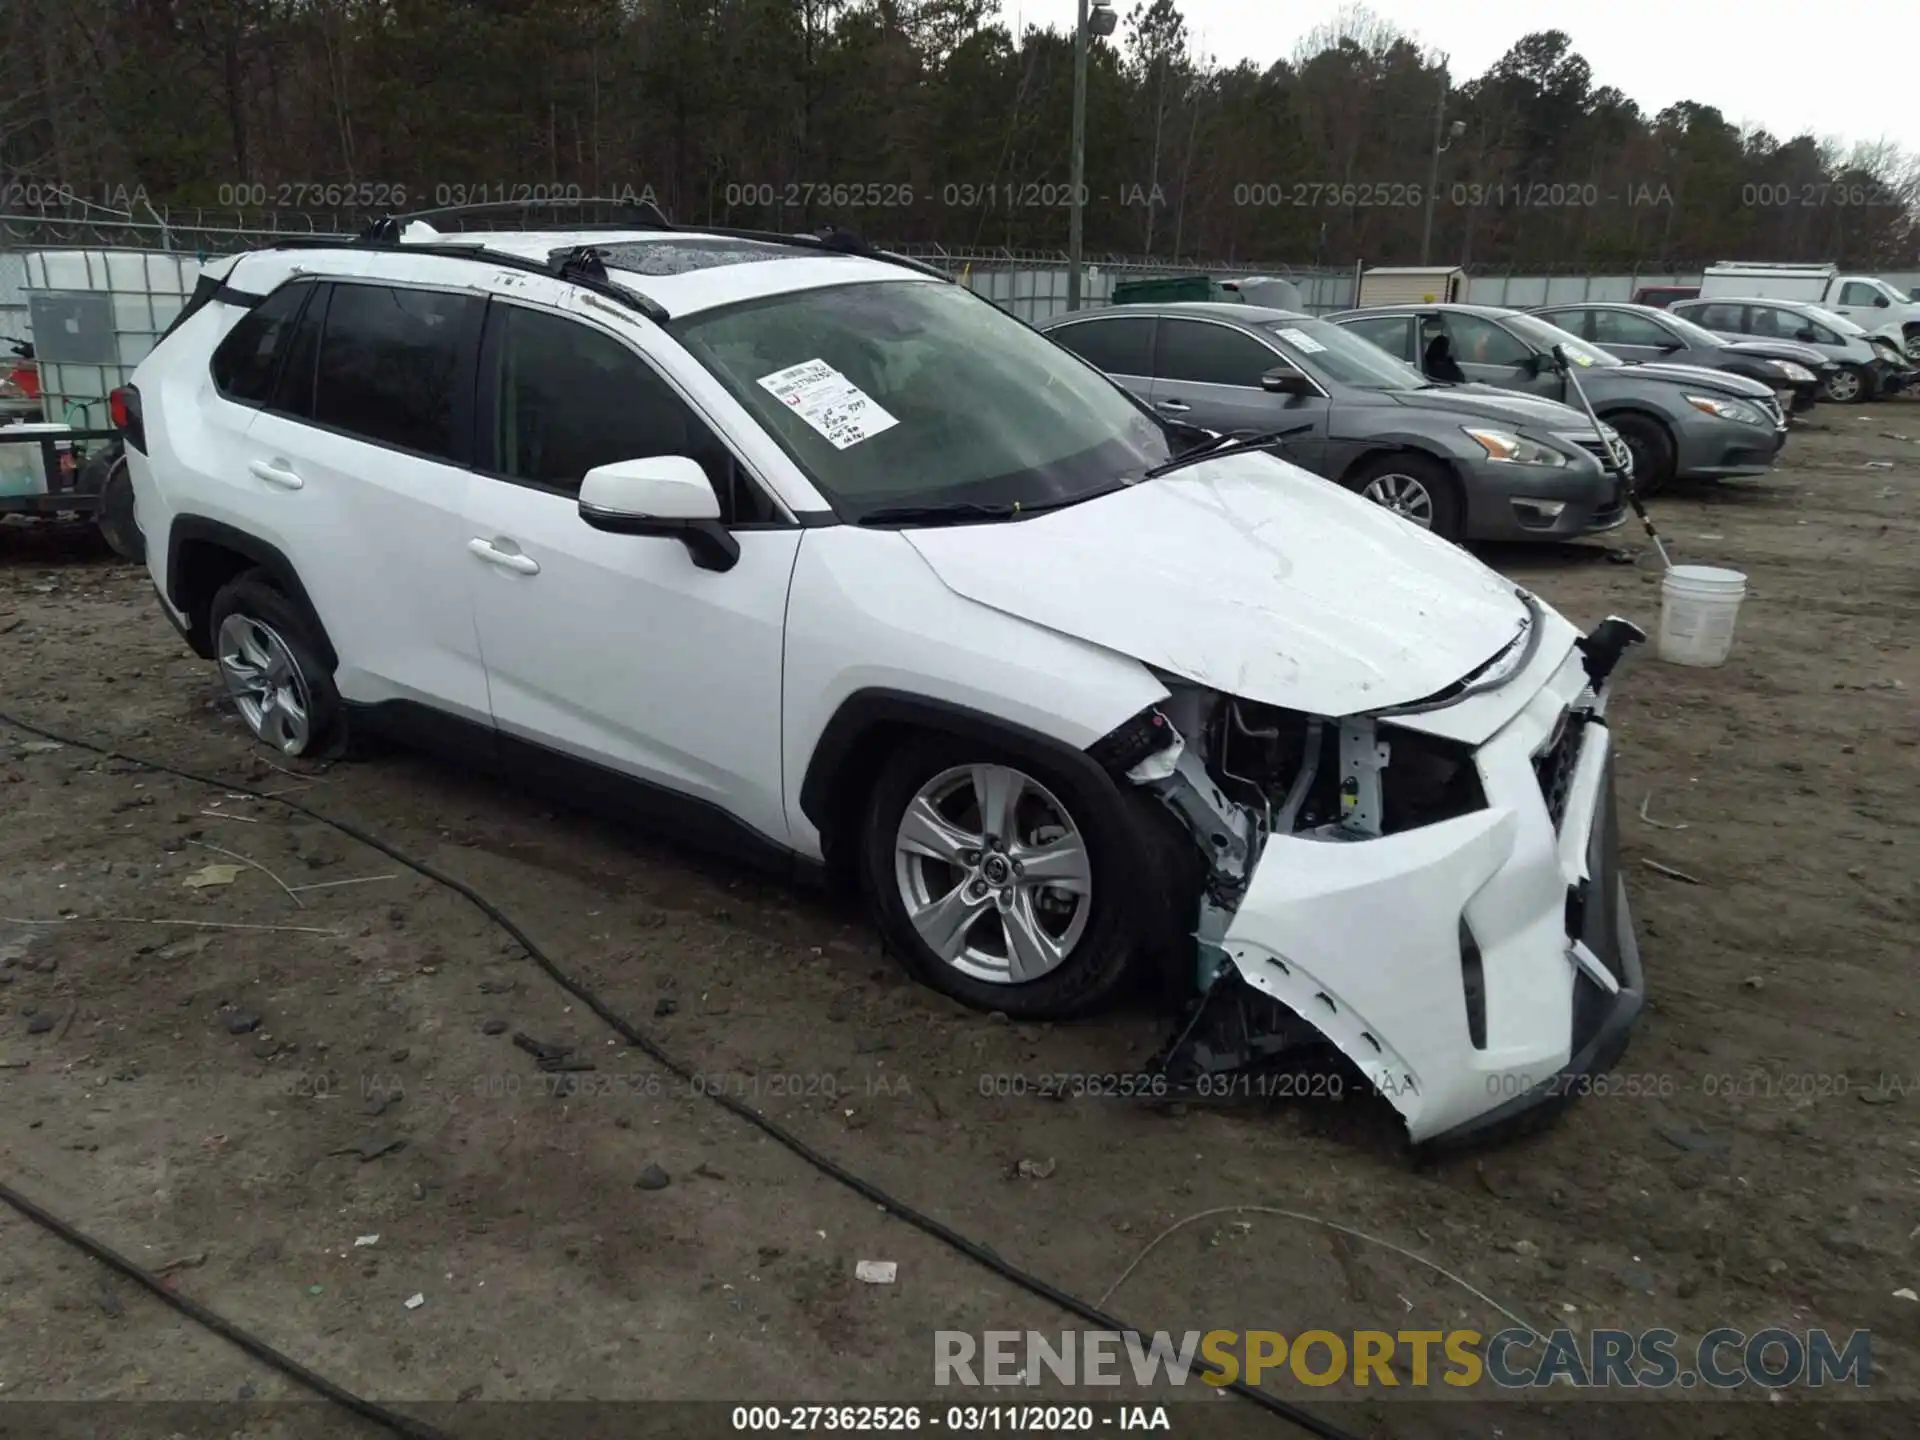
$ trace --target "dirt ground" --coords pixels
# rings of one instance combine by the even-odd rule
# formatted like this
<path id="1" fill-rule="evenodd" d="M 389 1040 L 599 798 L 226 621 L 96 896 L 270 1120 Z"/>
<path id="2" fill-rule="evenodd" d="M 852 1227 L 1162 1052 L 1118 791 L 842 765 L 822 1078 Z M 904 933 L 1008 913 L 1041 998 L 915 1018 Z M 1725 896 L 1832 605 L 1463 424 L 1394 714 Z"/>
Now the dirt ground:
<path id="1" fill-rule="evenodd" d="M 700 1093 L 724 1086 L 885 1190 L 1141 1329 L 1497 1329 L 1508 1322 L 1466 1288 L 1379 1245 L 1270 1213 L 1213 1214 L 1179 1228 L 1112 1289 L 1149 1240 L 1195 1213 L 1254 1204 L 1327 1219 L 1420 1253 L 1537 1327 L 1872 1329 L 1876 1393 L 1909 1405 L 1717 1403 L 1694 1393 L 1636 1405 L 1500 1403 L 1491 1411 L 1270 1380 L 1270 1387 L 1359 1435 L 1909 1435 L 1920 1390 L 1920 1304 L 1892 1293 L 1920 1285 L 1920 1081 L 1914 932 L 1920 921 L 1920 402 L 1856 408 L 1822 407 L 1771 477 L 1655 502 L 1676 559 L 1734 565 L 1752 578 L 1731 662 L 1691 671 L 1636 654 L 1615 682 L 1623 844 L 1652 998 L 1619 1073 L 1633 1092 L 1588 1097 L 1537 1137 L 1427 1169 L 1408 1164 L 1387 1105 L 1361 1096 L 1221 1107 L 992 1094 L 1010 1077 L 1129 1071 L 1154 1049 L 1162 1023 L 1140 1010 L 1068 1027 L 1008 1025 L 905 983 L 850 906 L 768 884 L 407 755 L 342 766 L 269 768 L 221 702 L 216 677 L 164 624 L 143 571 L 112 561 L 87 533 L 0 527 L 0 710 L 292 798 L 371 830 L 485 892 L 564 966 L 700 1072 L 699 1085 L 671 1078 L 546 977 L 504 933 L 458 895 L 285 808 L 0 732 L 0 1178 L 350 1390 L 396 1404 L 431 1404 L 453 1432 L 500 1400 L 932 1401 L 933 1332 L 1079 1324 L 814 1170 Z M 0 1395 L 19 1401 L 303 1399 L 286 1379 L 0 1206 Z M 1487 555 L 1584 626 L 1618 612 L 1654 628 L 1658 579 L 1644 537 L 1626 529 L 1593 544 Z M 1241 1400 L 1210 1395 L 1178 1410 L 1179 1434 L 1291 1433 Z M 573 1046 L 598 1068 L 559 1077 L 539 1073 L 512 1033 Z M 896 1261 L 896 1284 L 857 1282 L 860 1259 Z M 158 919 L 287 929 L 193 929 Z"/>

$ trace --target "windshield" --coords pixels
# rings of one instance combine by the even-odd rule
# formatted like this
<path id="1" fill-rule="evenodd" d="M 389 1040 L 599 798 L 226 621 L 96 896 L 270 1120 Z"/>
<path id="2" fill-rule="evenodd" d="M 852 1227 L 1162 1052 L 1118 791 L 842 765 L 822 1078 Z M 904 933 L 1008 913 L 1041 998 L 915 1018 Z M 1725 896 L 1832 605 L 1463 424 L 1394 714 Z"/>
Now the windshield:
<path id="1" fill-rule="evenodd" d="M 1806 308 L 1807 313 L 1844 336 L 1853 337 L 1863 336 L 1867 334 L 1866 330 L 1848 318 L 1819 306 L 1809 305 Z"/>
<path id="2" fill-rule="evenodd" d="M 1874 287 L 1894 304 L 1904 305 L 1910 303 L 1907 296 L 1896 287 L 1883 280 L 1875 279 L 1870 282 Z"/>
<path id="3" fill-rule="evenodd" d="M 1619 358 L 1536 316 L 1522 313 L 1512 313 L 1501 316 L 1503 323 L 1541 350 L 1551 350 L 1554 345 L 1563 345 L 1574 363 L 1593 368 L 1616 368 L 1625 364 Z"/>
<path id="4" fill-rule="evenodd" d="M 1265 327 L 1294 362 L 1314 378 L 1368 391 L 1403 391 L 1429 388 L 1429 383 L 1416 369 L 1364 338 L 1340 326 L 1318 319 L 1271 322 Z"/>
<path id="5" fill-rule="evenodd" d="M 689 317 L 672 327 L 679 339 L 740 400 L 847 518 L 902 506 L 1048 506 L 1105 494 L 1173 455 L 1166 432 L 1154 418 L 1087 363 L 960 286 L 925 279 L 846 285 L 786 294 Z"/>
<path id="6" fill-rule="evenodd" d="M 1726 343 L 1723 339 L 1697 324 L 1676 313 L 1667 311 L 1661 323 L 1687 341 L 1690 345 L 1717 348 Z"/>

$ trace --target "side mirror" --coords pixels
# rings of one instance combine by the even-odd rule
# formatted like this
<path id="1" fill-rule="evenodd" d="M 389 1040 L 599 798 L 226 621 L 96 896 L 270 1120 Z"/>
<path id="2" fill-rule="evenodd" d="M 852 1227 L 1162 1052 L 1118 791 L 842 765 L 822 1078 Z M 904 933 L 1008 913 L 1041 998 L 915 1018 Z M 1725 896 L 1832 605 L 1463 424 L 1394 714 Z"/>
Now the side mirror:
<path id="1" fill-rule="evenodd" d="M 1261 388 L 1269 393 L 1293 395 L 1308 395 L 1314 393 L 1313 384 L 1303 371 L 1292 365 L 1283 364 L 1273 367 L 1261 376 Z"/>
<path id="2" fill-rule="evenodd" d="M 718 499 L 703 468 L 695 461 L 685 456 L 662 456 L 609 463 L 591 469 L 582 480 L 578 500 L 579 515 L 586 524 L 609 533 L 677 538 L 685 545 L 694 564 L 703 569 L 726 572 L 738 562 L 739 544 L 720 522 Z"/>
<path id="3" fill-rule="evenodd" d="M 1537 352 L 1533 356 L 1530 368 L 1533 374 L 1566 373 L 1571 367 L 1571 362 L 1563 343 L 1555 343 L 1550 354 Z"/>

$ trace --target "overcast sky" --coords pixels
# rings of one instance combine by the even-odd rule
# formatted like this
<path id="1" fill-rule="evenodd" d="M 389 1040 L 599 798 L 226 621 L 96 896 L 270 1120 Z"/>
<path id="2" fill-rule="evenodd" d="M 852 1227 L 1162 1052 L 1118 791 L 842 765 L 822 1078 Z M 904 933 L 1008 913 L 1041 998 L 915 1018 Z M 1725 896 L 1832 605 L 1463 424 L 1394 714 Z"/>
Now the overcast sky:
<path id="1" fill-rule="evenodd" d="M 1843 141 L 1891 140 L 1912 151 L 1920 144 L 1920 0 L 1864 0 L 1814 7 L 1746 0 L 1381 0 L 1367 7 L 1430 48 L 1447 52 L 1455 78 L 1478 77 L 1525 33 L 1563 30 L 1592 69 L 1596 85 L 1615 85 L 1650 114 L 1683 98 L 1715 106 L 1733 123 L 1752 122 L 1784 139 L 1805 131 Z M 1288 55 L 1305 34 L 1335 17 L 1334 0 L 1178 0 L 1198 50 L 1230 65 L 1245 58 L 1263 66 Z M 1076 0 L 1000 0 L 1008 23 L 1045 25 L 1071 33 Z M 1114 0 L 1123 24 L 1131 10 L 1136 0 Z"/>

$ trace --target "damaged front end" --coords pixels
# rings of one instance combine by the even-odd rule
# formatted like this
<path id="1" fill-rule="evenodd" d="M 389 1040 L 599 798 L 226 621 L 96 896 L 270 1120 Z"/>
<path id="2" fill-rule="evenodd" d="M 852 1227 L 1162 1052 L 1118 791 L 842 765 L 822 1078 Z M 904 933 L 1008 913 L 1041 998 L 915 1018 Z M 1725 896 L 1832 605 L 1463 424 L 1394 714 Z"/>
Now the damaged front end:
<path id="1" fill-rule="evenodd" d="M 1643 1001 L 1639 961 L 1615 855 L 1607 681 L 1622 652 L 1645 637 L 1625 620 L 1611 619 L 1584 638 L 1523 594 L 1528 612 L 1514 640 L 1477 670 L 1433 698 L 1347 717 L 1310 716 L 1170 678 L 1168 699 L 1095 745 L 1093 754 L 1118 776 L 1153 793 L 1179 820 L 1206 859 L 1195 930 L 1194 1000 L 1157 1063 L 1175 1085 L 1268 1062 L 1303 1045 L 1330 1042 L 1396 1107 L 1417 1144 L 1456 1143 L 1584 1087 L 1577 1081 L 1614 1063 Z"/>

